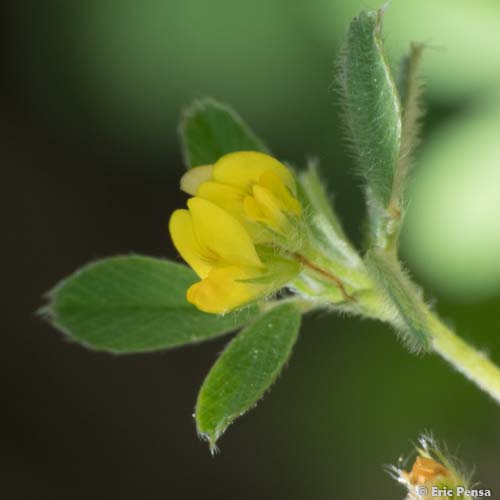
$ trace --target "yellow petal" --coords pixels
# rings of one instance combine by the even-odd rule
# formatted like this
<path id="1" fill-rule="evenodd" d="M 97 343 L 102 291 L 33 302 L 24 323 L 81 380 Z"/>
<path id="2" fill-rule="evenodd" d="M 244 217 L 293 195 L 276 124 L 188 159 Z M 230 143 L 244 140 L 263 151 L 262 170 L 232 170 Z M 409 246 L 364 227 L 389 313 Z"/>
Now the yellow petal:
<path id="1" fill-rule="evenodd" d="M 245 191 L 239 188 L 225 184 L 209 181 L 200 185 L 195 196 L 208 200 L 237 218 L 241 222 L 244 217 L 243 201 L 246 195 Z"/>
<path id="2" fill-rule="evenodd" d="M 293 196 L 288 188 L 283 183 L 279 177 L 273 171 L 266 171 L 260 176 L 259 185 L 266 188 L 272 192 L 280 202 L 284 210 L 295 215 L 300 215 L 301 211 L 301 205 L 297 199 Z"/>
<path id="3" fill-rule="evenodd" d="M 169 223 L 169 231 L 175 247 L 181 256 L 198 275 L 202 278 L 206 277 L 214 265 L 215 261 L 205 249 L 199 245 L 194 233 L 192 219 L 191 215 L 188 210 L 182 209 L 177 209 L 172 214 Z"/>
<path id="4" fill-rule="evenodd" d="M 219 265 L 224 263 L 255 267 L 263 267 L 262 262 L 258 256 L 254 245 L 248 233 L 240 222 L 234 217 L 213 203 L 198 197 L 188 199 L 188 206 L 192 217 L 194 233 L 197 241 L 203 249 L 217 257 Z"/>
<path id="5" fill-rule="evenodd" d="M 237 280 L 243 280 L 257 277 L 262 274 L 262 270 L 253 268 L 244 268 L 237 266 L 231 266 L 212 270 L 206 278 L 190 287 L 187 292 L 187 300 L 201 310 L 208 313 L 224 313 L 237 308 L 257 298 L 265 293 L 267 286 L 261 284 L 245 283 Z"/>
<path id="6" fill-rule="evenodd" d="M 247 216 L 251 219 L 256 221 L 265 222 L 266 218 L 265 214 L 258 203 L 253 196 L 247 196 L 244 201 L 244 209 Z"/>
<path id="7" fill-rule="evenodd" d="M 261 244 L 271 241 L 272 237 L 265 228 L 255 222 L 258 218 L 249 218 L 244 207 L 244 203 L 247 196 L 245 192 L 239 188 L 225 184 L 210 181 L 204 183 L 198 188 L 197 197 L 210 201 L 235 217 L 241 223 L 248 233 L 255 244 Z"/>
<path id="8" fill-rule="evenodd" d="M 249 194 L 252 185 L 258 182 L 260 177 L 264 172 L 269 171 L 274 172 L 288 188 L 295 192 L 295 182 L 291 173 L 284 165 L 274 158 L 266 154 L 252 151 L 243 151 L 228 154 L 222 157 L 214 164 L 213 177 L 216 181 L 238 187 L 244 190 Z"/>
<path id="9" fill-rule="evenodd" d="M 185 192 L 191 195 L 196 195 L 198 189 L 201 184 L 211 179 L 212 178 L 213 166 L 211 165 L 204 165 L 202 166 L 194 167 L 187 171 L 182 177 L 180 183 L 180 189 Z"/>
<path id="10" fill-rule="evenodd" d="M 252 208 L 248 215 L 258 215 L 257 221 L 258 220 L 268 225 L 278 232 L 286 232 L 289 228 L 288 220 L 282 211 L 283 207 L 279 200 L 274 195 L 271 191 L 259 185 L 255 185 L 253 188 L 253 198 L 255 201 L 255 205 L 248 200 L 245 205 L 246 209 Z"/>

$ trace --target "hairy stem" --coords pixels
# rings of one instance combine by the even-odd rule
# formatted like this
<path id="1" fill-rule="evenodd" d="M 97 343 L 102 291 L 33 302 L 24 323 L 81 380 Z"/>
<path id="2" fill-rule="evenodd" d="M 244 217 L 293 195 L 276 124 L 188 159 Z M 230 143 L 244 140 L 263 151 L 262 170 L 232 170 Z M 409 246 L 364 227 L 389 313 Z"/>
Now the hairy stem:
<path id="1" fill-rule="evenodd" d="M 477 350 L 459 337 L 434 314 L 430 311 L 417 288 L 410 280 L 400 265 L 383 266 L 380 271 L 386 278 L 394 276 L 395 280 L 385 280 L 386 288 L 382 287 L 373 274 L 369 274 L 370 266 L 351 269 L 325 257 L 319 252 L 310 249 L 306 254 L 296 252 L 290 256 L 299 262 L 306 269 L 316 275 L 317 279 L 332 283 L 332 288 L 315 290 L 307 288 L 307 283 L 296 282 L 297 291 L 305 293 L 309 301 L 315 303 L 320 307 L 329 303 L 340 311 L 379 320 L 391 324 L 396 330 L 401 331 L 402 325 L 415 324 L 414 317 L 421 320 L 418 324 L 427 337 L 429 350 L 439 355 L 500 404 L 500 369 L 482 352 Z M 384 263 L 387 258 L 390 265 L 397 258 L 391 253 L 384 257 L 380 257 Z M 305 311 L 316 308 L 310 304 L 306 304 Z M 338 297 L 332 297 L 332 289 L 337 290 Z M 402 289 L 401 282 L 405 285 Z"/>
<path id="2" fill-rule="evenodd" d="M 459 337 L 434 315 L 429 313 L 429 321 L 432 333 L 432 347 L 434 351 L 441 356 L 459 371 L 499 403 L 500 403 L 500 368 L 493 363 L 485 354 L 477 350 Z"/>

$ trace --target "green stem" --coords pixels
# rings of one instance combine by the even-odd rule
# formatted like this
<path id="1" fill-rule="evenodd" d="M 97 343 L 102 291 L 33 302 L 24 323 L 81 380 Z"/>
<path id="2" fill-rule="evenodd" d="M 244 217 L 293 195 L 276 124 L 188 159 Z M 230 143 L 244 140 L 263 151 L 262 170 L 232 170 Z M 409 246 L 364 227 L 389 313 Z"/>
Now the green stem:
<path id="1" fill-rule="evenodd" d="M 429 314 L 429 322 L 432 333 L 432 346 L 434 351 L 441 356 L 459 371 L 499 403 L 500 403 L 500 368 L 493 363 L 485 354 L 475 349 L 460 338 L 444 324 L 434 314 Z"/>
<path id="2" fill-rule="evenodd" d="M 500 404 L 500 368 L 493 363 L 485 354 L 477 350 L 459 337 L 440 320 L 435 314 L 431 313 L 424 302 L 417 296 L 415 305 L 420 309 L 427 324 L 431 350 L 439 355 L 465 376 Z M 398 327 L 394 322 L 395 318 L 389 313 L 384 303 L 384 299 L 377 288 L 366 288 L 353 291 L 354 302 L 346 302 L 334 305 L 344 311 L 380 320 Z"/>
<path id="3" fill-rule="evenodd" d="M 388 320 L 398 329 L 398 319 L 403 325 L 403 332 L 410 334 L 409 339 L 419 341 L 417 345 L 436 352 L 479 387 L 500 403 L 500 369 L 482 353 L 471 346 L 461 339 L 452 331 L 435 315 L 430 311 L 417 288 L 411 281 L 394 255 L 381 252 L 372 252 L 367 255 L 368 269 L 377 284 L 375 291 L 385 295 L 386 300 L 392 302 L 395 307 L 396 315 Z M 423 334 L 425 342 L 421 343 Z"/>
<path id="4" fill-rule="evenodd" d="M 466 377 L 500 403 L 500 369 L 484 354 L 461 339 L 434 315 L 429 310 L 416 287 L 409 279 L 397 259 L 397 236 L 400 227 L 392 227 L 393 237 L 388 248 L 377 257 L 374 261 L 384 264 L 378 269 L 383 279 L 379 279 L 369 271 L 347 240 L 334 213 L 330 209 L 320 181 L 314 168 L 310 168 L 301 178 L 301 184 L 310 204 L 318 214 L 322 214 L 331 230 L 322 229 L 324 235 L 335 235 L 326 239 L 331 243 L 332 257 L 326 257 L 324 249 L 312 244 L 289 256 L 304 266 L 304 276 L 296 278 L 293 285 L 302 297 L 304 303 L 300 304 L 304 312 L 317 307 L 324 307 L 329 304 L 337 310 L 380 320 L 393 325 L 400 332 L 402 326 L 414 334 L 425 332 L 429 341 L 431 350 L 441 356 Z M 339 241 L 343 242 L 350 266 L 344 259 L 338 258 Z M 307 282 L 312 279 L 313 285 Z"/>

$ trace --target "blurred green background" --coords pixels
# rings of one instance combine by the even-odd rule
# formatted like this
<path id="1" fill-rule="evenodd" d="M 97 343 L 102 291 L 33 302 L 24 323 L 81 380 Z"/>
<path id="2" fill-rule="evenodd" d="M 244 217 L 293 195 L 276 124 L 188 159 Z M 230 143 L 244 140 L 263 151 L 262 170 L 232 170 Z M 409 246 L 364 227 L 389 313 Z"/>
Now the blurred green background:
<path id="1" fill-rule="evenodd" d="M 1 154 L 2 170 L 3 260 L 6 265 L 2 360 L 4 392 L 0 497 L 12 499 L 202 499 L 399 499 L 405 494 L 382 468 L 410 450 L 420 431 L 431 430 L 477 470 L 476 479 L 500 494 L 498 443 L 500 408 L 434 355 L 419 359 L 405 351 L 385 325 L 324 315 L 307 319 L 293 357 L 280 380 L 256 410 L 236 423 L 220 442 L 222 453 L 212 459 L 205 444 L 198 440 L 191 416 L 199 384 L 227 339 L 166 353 L 120 357 L 90 352 L 68 342 L 34 315 L 46 290 L 87 261 L 110 255 L 133 252 L 177 258 L 165 230 L 170 211 L 185 202 L 177 187 L 183 168 L 175 129 L 180 111 L 196 97 L 210 95 L 235 107 L 279 157 L 303 166 L 307 157 L 318 156 L 349 234 L 359 243 L 364 209 L 360 186 L 344 148 L 337 100 L 332 86 L 335 56 L 350 18 L 364 7 L 377 7 L 380 2 L 353 0 L 257 0 L 246 2 L 224 0 L 19 1 L 4 2 Z M 395 66 L 411 40 L 428 42 L 424 66 L 427 114 L 405 234 L 404 258 L 442 315 L 464 337 L 500 362 L 500 3 L 496 0 L 394 0 L 385 18 L 386 44 Z"/>

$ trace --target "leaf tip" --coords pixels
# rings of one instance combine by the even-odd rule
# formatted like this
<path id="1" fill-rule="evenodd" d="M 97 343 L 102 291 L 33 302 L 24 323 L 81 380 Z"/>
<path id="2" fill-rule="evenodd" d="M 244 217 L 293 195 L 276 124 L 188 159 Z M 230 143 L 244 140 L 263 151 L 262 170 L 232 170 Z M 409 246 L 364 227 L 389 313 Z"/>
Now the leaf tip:
<path id="1" fill-rule="evenodd" d="M 51 306 L 51 304 L 50 303 L 42 306 L 38 308 L 34 311 L 34 315 L 37 317 L 50 323 L 52 323 L 55 316 L 55 312 Z"/>
<path id="2" fill-rule="evenodd" d="M 392 0 L 386 0 L 386 1 L 378 10 L 379 16 L 382 17 L 388 9 L 392 3 Z"/>
<path id="3" fill-rule="evenodd" d="M 208 442 L 209 450 L 212 456 L 214 456 L 220 452 L 219 446 L 217 446 L 217 442 L 220 437 L 224 431 L 219 432 L 217 431 L 201 431 L 199 425 L 197 425 L 197 433 L 199 438 L 203 441 Z"/>

